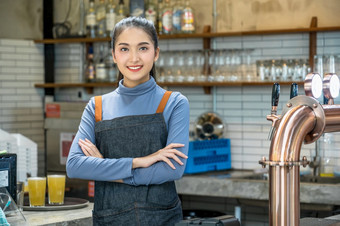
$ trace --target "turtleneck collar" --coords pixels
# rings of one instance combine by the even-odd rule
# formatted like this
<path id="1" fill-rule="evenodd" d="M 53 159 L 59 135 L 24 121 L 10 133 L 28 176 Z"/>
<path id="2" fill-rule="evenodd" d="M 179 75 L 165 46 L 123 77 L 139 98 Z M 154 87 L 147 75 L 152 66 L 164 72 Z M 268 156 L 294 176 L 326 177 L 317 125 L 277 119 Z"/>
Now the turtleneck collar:
<path id="1" fill-rule="evenodd" d="M 123 79 L 120 81 L 119 82 L 118 88 L 116 89 L 117 93 L 125 95 L 140 95 L 148 92 L 152 90 L 156 87 L 156 83 L 153 77 L 151 75 L 150 78 L 148 81 L 141 84 L 135 87 L 131 88 L 129 88 L 123 85 Z"/>

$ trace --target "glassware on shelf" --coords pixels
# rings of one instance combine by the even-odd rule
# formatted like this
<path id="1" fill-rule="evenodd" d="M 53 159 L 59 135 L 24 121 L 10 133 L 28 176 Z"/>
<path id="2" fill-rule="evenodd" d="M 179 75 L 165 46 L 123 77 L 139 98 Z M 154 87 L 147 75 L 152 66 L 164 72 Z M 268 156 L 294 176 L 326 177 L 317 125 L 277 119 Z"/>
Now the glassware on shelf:
<path id="1" fill-rule="evenodd" d="M 99 2 L 96 8 L 96 16 L 97 32 L 97 36 L 100 37 L 105 37 L 107 36 L 106 25 L 106 9 L 105 0 L 99 0 Z"/>
<path id="2" fill-rule="evenodd" d="M 118 77 L 118 71 L 116 66 L 114 62 L 113 61 L 113 57 L 111 51 L 110 44 L 109 42 L 109 47 L 105 59 L 104 59 L 106 71 L 107 73 L 107 78 L 109 82 L 116 82 Z"/>
<path id="3" fill-rule="evenodd" d="M 194 33 L 195 31 L 195 16 L 194 11 L 190 4 L 190 1 L 188 0 L 186 0 L 185 6 L 183 10 L 182 16 L 182 20 L 181 27 L 182 25 L 181 32 L 184 33 Z"/>
<path id="4" fill-rule="evenodd" d="M 145 14 L 145 18 L 153 23 L 155 26 L 156 28 L 157 22 L 157 17 L 156 6 L 154 2 L 154 0 L 148 0 L 146 7 Z"/>
<path id="5" fill-rule="evenodd" d="M 116 15 L 115 8 L 116 8 L 113 2 L 113 0 L 108 0 L 108 2 L 106 6 L 106 33 L 107 37 L 110 37 L 111 35 L 111 33 L 116 23 Z"/>
<path id="6" fill-rule="evenodd" d="M 258 80 L 263 81 L 303 81 L 306 75 L 312 71 L 308 63 L 308 59 L 291 59 L 275 60 L 271 60 L 257 61 L 256 66 L 257 64 L 257 76 Z"/>
<path id="7" fill-rule="evenodd" d="M 108 80 L 108 76 L 105 63 L 104 56 L 104 47 L 102 43 L 100 46 L 99 55 L 96 61 L 95 67 L 96 73 L 95 81 L 98 82 L 107 82 Z"/>
<path id="8" fill-rule="evenodd" d="M 182 33 L 182 19 L 183 11 L 184 7 L 182 3 L 182 0 L 175 0 L 175 2 L 173 6 L 173 15 L 172 19 L 173 33 L 175 34 Z"/>
<path id="9" fill-rule="evenodd" d="M 90 0 L 89 5 L 89 7 L 86 14 L 86 36 L 90 38 L 94 38 L 97 37 L 97 29 L 96 12 L 94 0 Z"/>
<path id="10" fill-rule="evenodd" d="M 119 2 L 116 13 L 116 23 L 117 23 L 123 19 L 127 16 L 127 10 L 124 3 L 124 0 L 119 0 Z"/>
<path id="11" fill-rule="evenodd" d="M 85 76 L 86 76 L 85 79 L 86 82 L 93 82 L 95 81 L 96 73 L 95 69 L 94 60 L 93 48 L 94 47 L 90 46 L 88 52 L 86 61 Z"/>
<path id="12" fill-rule="evenodd" d="M 170 0 L 165 0 L 165 3 L 161 13 L 162 25 L 162 34 L 171 34 L 173 30 L 172 23 L 173 17 L 173 13 L 172 8 L 170 4 Z"/>

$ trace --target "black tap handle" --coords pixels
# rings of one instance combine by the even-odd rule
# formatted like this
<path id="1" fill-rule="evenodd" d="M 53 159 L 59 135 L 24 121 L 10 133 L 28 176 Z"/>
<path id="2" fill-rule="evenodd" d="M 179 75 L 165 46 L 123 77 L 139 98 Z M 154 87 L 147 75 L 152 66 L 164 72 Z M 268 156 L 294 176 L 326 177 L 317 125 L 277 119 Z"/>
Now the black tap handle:
<path id="1" fill-rule="evenodd" d="M 290 95 L 290 99 L 291 99 L 298 95 L 298 87 L 297 83 L 293 83 L 291 84 Z"/>
<path id="2" fill-rule="evenodd" d="M 280 91 L 280 85 L 278 83 L 274 83 L 272 89 L 272 108 L 273 106 L 277 107 L 278 106 Z"/>
<path id="3" fill-rule="evenodd" d="M 327 105 L 329 101 L 329 99 L 324 96 L 323 95 L 323 99 L 324 105 Z"/>

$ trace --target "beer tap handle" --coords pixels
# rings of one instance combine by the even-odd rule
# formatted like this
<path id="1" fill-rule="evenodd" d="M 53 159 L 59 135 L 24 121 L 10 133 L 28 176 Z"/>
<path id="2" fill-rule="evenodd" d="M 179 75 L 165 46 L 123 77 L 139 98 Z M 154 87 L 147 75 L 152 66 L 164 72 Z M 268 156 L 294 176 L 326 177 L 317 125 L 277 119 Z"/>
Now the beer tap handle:
<path id="1" fill-rule="evenodd" d="M 271 115 L 269 115 L 268 114 L 267 119 L 272 121 L 272 125 L 269 132 L 268 139 L 269 140 L 271 140 L 273 135 L 275 131 L 275 122 L 276 122 L 278 117 L 277 116 L 277 108 L 279 100 L 280 90 L 280 86 L 278 83 L 274 83 L 272 89 L 272 95 L 271 102 L 272 106 L 271 111 Z"/>
<path id="2" fill-rule="evenodd" d="M 297 83 L 293 83 L 291 84 L 290 95 L 290 99 L 291 99 L 297 96 L 298 94 L 298 87 Z"/>
<path id="3" fill-rule="evenodd" d="M 276 115 L 277 111 L 278 102 L 279 102 L 280 89 L 280 85 L 278 83 L 274 83 L 272 89 L 272 106 L 271 113 L 272 115 Z"/>

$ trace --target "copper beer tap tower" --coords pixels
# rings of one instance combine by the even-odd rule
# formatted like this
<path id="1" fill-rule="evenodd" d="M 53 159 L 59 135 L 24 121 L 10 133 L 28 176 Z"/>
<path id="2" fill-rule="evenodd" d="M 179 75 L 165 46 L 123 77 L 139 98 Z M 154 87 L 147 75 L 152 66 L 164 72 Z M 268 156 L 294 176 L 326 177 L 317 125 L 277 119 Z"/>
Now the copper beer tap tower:
<path id="1" fill-rule="evenodd" d="M 301 145 L 303 141 L 307 144 L 314 142 L 324 133 L 340 131 L 340 105 L 333 105 L 333 98 L 337 97 L 339 90 L 339 80 L 336 74 L 330 73 L 325 75 L 323 81 L 318 73 L 311 73 L 306 76 L 304 87 L 306 95 L 297 95 L 297 89 L 291 88 L 291 98 L 286 104 L 283 109 L 282 115 L 275 115 L 279 97 L 279 85 L 275 83 L 273 87 L 272 104 L 272 114 L 267 116 L 268 120 L 272 121 L 272 128 L 270 134 L 271 143 L 269 153 L 269 161 L 264 156 L 260 161 L 263 167 L 269 166 L 269 225 L 274 226 L 298 226 L 300 221 L 300 165 L 305 166 L 309 163 L 306 157 L 300 158 Z M 325 97 L 330 100 L 328 105 L 321 105 L 317 99 L 323 91 Z"/>

